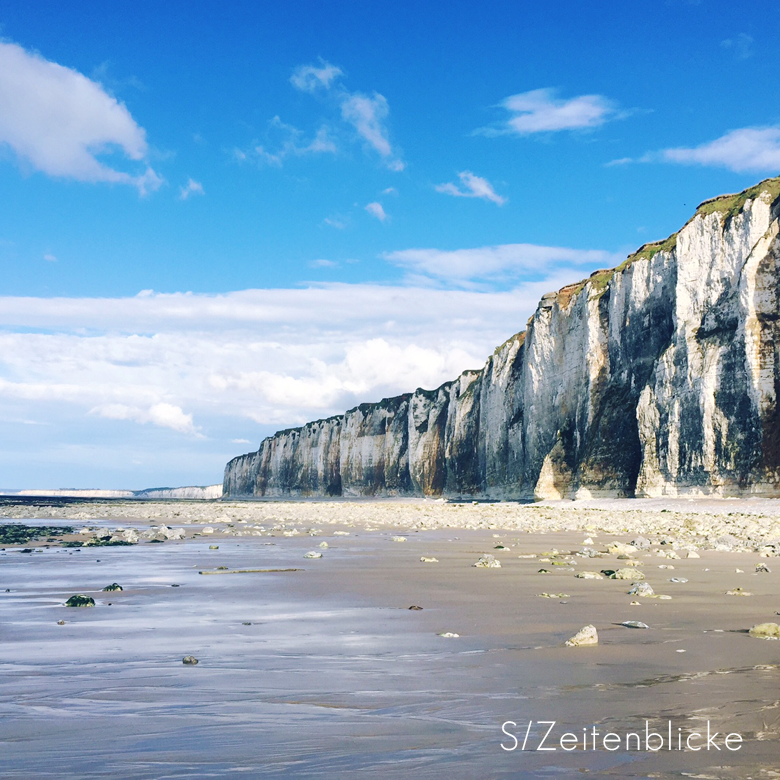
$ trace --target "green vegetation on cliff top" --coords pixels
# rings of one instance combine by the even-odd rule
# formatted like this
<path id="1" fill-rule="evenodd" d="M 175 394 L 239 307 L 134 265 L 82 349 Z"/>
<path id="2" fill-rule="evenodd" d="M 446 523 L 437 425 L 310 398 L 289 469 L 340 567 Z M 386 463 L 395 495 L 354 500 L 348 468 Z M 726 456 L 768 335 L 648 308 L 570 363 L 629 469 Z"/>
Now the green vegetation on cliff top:
<path id="1" fill-rule="evenodd" d="M 616 273 L 623 273 L 637 260 L 650 259 L 659 252 L 670 252 L 676 247 L 679 230 L 663 240 L 650 242 L 643 245 L 616 268 L 596 270 L 590 277 L 572 285 L 568 285 L 558 290 L 558 302 L 563 307 L 567 306 L 571 299 L 576 296 L 589 284 L 593 295 L 597 297 L 603 294 Z M 740 193 L 723 195 L 703 202 L 698 206 L 694 215 L 685 225 L 689 224 L 698 216 L 705 216 L 715 213 L 720 213 L 724 225 L 741 212 L 748 200 L 754 200 L 764 193 L 768 193 L 774 203 L 780 196 L 780 177 L 767 179 Z"/>

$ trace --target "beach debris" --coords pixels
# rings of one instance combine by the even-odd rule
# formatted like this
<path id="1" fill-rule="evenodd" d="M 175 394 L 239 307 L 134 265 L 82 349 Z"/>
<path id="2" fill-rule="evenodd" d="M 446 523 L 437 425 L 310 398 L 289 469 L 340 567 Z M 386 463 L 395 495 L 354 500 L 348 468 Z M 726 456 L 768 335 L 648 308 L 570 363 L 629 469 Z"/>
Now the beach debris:
<path id="1" fill-rule="evenodd" d="M 306 559 L 318 559 L 323 557 L 323 553 L 316 551 L 310 551 L 306 553 L 302 556 Z"/>
<path id="2" fill-rule="evenodd" d="M 115 582 L 107 586 L 102 589 L 103 592 L 119 592 L 123 591 L 123 587 Z"/>
<path id="3" fill-rule="evenodd" d="M 82 594 L 77 594 L 70 597 L 65 604 L 66 607 L 95 607 L 95 602 L 92 597 Z"/>
<path id="4" fill-rule="evenodd" d="M 669 579 L 669 582 L 673 583 L 684 584 L 688 582 L 688 579 L 683 577 L 673 577 Z"/>
<path id="5" fill-rule="evenodd" d="M 545 592 L 542 593 L 538 594 L 537 593 L 538 597 L 548 598 L 563 599 L 571 597 L 569 594 L 561 593 L 553 594 Z"/>
<path id="6" fill-rule="evenodd" d="M 484 568 L 501 568 L 501 564 L 493 555 L 489 554 L 483 554 L 471 567 Z"/>
<path id="7" fill-rule="evenodd" d="M 186 655 L 188 656 L 183 657 L 182 662 L 185 665 L 196 665 L 199 663 L 198 659 L 191 655 Z"/>
<path id="8" fill-rule="evenodd" d="M 741 587 L 737 587 L 727 591 L 725 595 L 734 596 L 752 596 L 752 593 L 745 590 Z"/>
<path id="9" fill-rule="evenodd" d="M 226 567 L 219 567 L 215 570 L 207 570 L 199 571 L 200 575 L 234 574 L 257 573 L 270 573 L 293 572 L 302 571 L 302 569 L 294 568 L 283 568 L 253 569 L 230 570 Z"/>
<path id="10" fill-rule="evenodd" d="M 630 568 L 621 568 L 608 575 L 610 579 L 625 580 L 644 580 L 644 574 L 640 571 Z"/>
<path id="11" fill-rule="evenodd" d="M 776 640 L 780 640 L 780 625 L 773 622 L 767 622 L 754 625 L 748 631 L 749 635 L 755 638 L 769 639 Z"/>
<path id="12" fill-rule="evenodd" d="M 574 647 L 594 645 L 598 644 L 598 635 L 596 627 L 592 625 L 586 625 L 575 634 L 575 635 L 565 642 L 565 646 Z"/>
<path id="13" fill-rule="evenodd" d="M 458 638 L 460 635 L 456 633 L 452 632 L 443 632 L 438 634 L 438 636 L 445 638 Z"/>
<path id="14" fill-rule="evenodd" d="M 59 625 L 64 625 L 67 623 L 63 620 L 58 620 L 57 623 Z"/>
<path id="15" fill-rule="evenodd" d="M 321 549 L 328 549 L 329 547 L 328 543 L 325 540 L 318 545 Z"/>
<path id="16" fill-rule="evenodd" d="M 762 563 L 758 563 L 755 567 L 755 573 L 771 573 L 770 568 L 766 564 Z"/>
<path id="17" fill-rule="evenodd" d="M 408 607 L 408 610 L 417 611 L 422 611 L 423 607 L 416 605 L 412 605 Z"/>
<path id="18" fill-rule="evenodd" d="M 407 537 L 398 535 L 399 536 L 393 536 L 391 537 L 391 541 L 396 542 L 405 542 L 407 541 Z"/>
<path id="19" fill-rule="evenodd" d="M 603 579 L 603 575 L 601 573 L 593 571 L 583 571 L 575 573 L 574 577 L 581 579 Z"/>
<path id="20" fill-rule="evenodd" d="M 642 597 L 651 597 L 655 595 L 653 588 L 648 582 L 644 581 L 640 582 L 634 582 L 628 592 L 628 595 L 634 595 Z"/>
<path id="21" fill-rule="evenodd" d="M 434 557 L 428 557 L 422 556 L 420 559 L 421 562 L 428 563 L 437 563 L 438 559 Z"/>
<path id="22" fill-rule="evenodd" d="M 624 627 L 634 629 L 649 629 L 649 626 L 645 623 L 641 621 L 636 621 L 631 620 L 620 623 Z"/>

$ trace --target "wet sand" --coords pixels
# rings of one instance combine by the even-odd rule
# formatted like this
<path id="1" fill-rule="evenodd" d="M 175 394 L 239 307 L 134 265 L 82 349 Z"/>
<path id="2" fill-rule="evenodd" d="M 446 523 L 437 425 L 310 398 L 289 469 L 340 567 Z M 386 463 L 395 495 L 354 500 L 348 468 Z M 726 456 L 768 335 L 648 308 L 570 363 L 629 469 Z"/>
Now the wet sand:
<path id="1" fill-rule="evenodd" d="M 383 778 L 531 778 L 552 776 L 765 778 L 780 777 L 780 642 L 752 638 L 744 631 L 756 623 L 780 620 L 780 560 L 767 556 L 777 520 L 774 503 L 648 507 L 634 508 L 448 504 L 429 502 L 267 502 L 247 504 L 105 502 L 62 506 L 1 506 L 0 515 L 95 528 L 101 535 L 120 526 L 140 531 L 141 543 L 132 546 L 65 548 L 43 541 L 0 552 L 0 736 L 3 778 L 196 778 L 225 776 L 319 778 L 373 776 Z M 534 750 L 547 727 L 532 726 L 527 750 L 502 751 L 513 742 L 500 728 L 509 720 L 522 743 L 528 721 L 557 721 L 552 734 L 644 731 L 644 726 L 687 734 L 706 725 L 719 732 L 720 751 Z M 564 554 L 629 541 L 641 532 L 654 544 L 631 556 L 662 600 L 629 596 L 630 581 L 577 579 L 575 572 L 622 568 L 627 559 Z M 600 642 L 594 647 L 569 648 L 562 644 L 586 623 L 597 626 Z M 163 523 L 184 529 L 184 540 L 151 544 L 142 533 Z M 77 610 L 62 605 L 75 592 L 92 595 L 97 607 Z M 742 734 L 744 742 L 736 753 L 723 749 L 723 732 Z M 502 568 L 473 568 L 482 554 L 494 554 Z M 223 573 L 256 568 L 300 569 L 291 572 Z M 648 630 L 623 628 L 625 620 L 644 621 Z M 121 594 L 100 591 L 114 581 L 126 588 Z M 183 655 L 198 657 L 198 666 L 183 666 Z M 726 596 L 740 586 L 752 596 Z M 320 559 L 303 558 L 309 550 L 323 553 Z M 754 574 L 760 562 L 772 571 Z"/>

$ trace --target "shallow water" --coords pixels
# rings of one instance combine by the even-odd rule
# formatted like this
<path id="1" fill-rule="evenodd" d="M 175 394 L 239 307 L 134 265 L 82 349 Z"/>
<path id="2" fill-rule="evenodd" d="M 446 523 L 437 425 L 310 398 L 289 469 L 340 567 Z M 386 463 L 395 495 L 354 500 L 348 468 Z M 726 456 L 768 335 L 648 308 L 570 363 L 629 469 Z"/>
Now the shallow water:
<path id="1" fill-rule="evenodd" d="M 301 559 L 318 541 L 304 537 L 219 539 L 219 550 L 208 550 L 211 539 L 114 548 L 48 549 L 30 554 L 0 552 L 0 770 L 6 778 L 202 778 L 235 776 L 301 778 L 507 778 L 566 777 L 582 773 L 628 778 L 678 777 L 681 769 L 707 768 L 710 777 L 761 777 L 779 755 L 777 736 L 756 740 L 757 724 L 778 721 L 768 690 L 778 691 L 780 643 L 762 643 L 733 633 L 637 632 L 606 628 L 606 640 L 597 650 L 560 648 L 570 625 L 584 622 L 583 605 L 524 597 L 520 588 L 539 590 L 538 580 L 525 587 L 524 572 L 473 570 L 468 563 L 485 545 L 485 535 L 430 532 L 401 545 L 388 542 L 388 534 L 354 534 L 331 538 L 323 560 Z M 742 728 L 751 750 L 728 755 L 585 752 L 503 752 L 501 724 L 509 718 L 523 727 L 530 719 L 559 721 L 558 732 L 597 726 L 603 731 L 639 728 L 646 718 L 688 726 L 705 718 Z M 198 571 L 217 568 L 300 568 L 298 572 L 201 576 Z M 97 599 L 95 609 L 67 609 L 62 604 L 73 593 L 88 593 Z M 434 548 L 442 565 L 407 565 Z M 729 664 L 733 648 L 749 648 L 748 664 Z M 190 653 L 201 661 L 196 667 L 184 666 L 180 659 Z M 122 593 L 99 592 L 114 581 L 126 588 Z M 681 640 L 689 651 L 685 658 L 673 652 Z M 447 630 L 462 634 L 455 640 L 436 635 Z M 406 608 L 421 601 L 426 608 L 418 613 Z"/>

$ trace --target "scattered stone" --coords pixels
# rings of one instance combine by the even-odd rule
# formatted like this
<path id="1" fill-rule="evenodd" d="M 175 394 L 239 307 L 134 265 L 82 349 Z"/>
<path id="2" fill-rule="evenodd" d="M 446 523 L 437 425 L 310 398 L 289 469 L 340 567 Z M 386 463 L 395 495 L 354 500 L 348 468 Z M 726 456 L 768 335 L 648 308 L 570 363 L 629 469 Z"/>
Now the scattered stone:
<path id="1" fill-rule="evenodd" d="M 771 573 L 770 568 L 766 564 L 762 563 L 758 563 L 755 567 L 755 573 Z"/>
<path id="2" fill-rule="evenodd" d="M 405 542 L 407 541 L 407 537 L 403 536 L 392 536 L 390 541 L 397 542 Z"/>
<path id="3" fill-rule="evenodd" d="M 641 536 L 631 540 L 630 545 L 640 550 L 648 550 L 651 546 L 651 541 Z"/>
<path id="4" fill-rule="evenodd" d="M 674 566 L 670 564 L 663 564 L 658 566 L 659 569 L 666 570 L 674 570 Z"/>
<path id="5" fill-rule="evenodd" d="M 93 598 L 82 594 L 78 594 L 70 597 L 65 604 L 66 607 L 95 607 L 95 602 Z"/>
<path id="6" fill-rule="evenodd" d="M 201 533 L 206 534 L 212 534 L 216 531 L 213 527 L 209 526 L 205 526 L 201 531 Z"/>
<path id="7" fill-rule="evenodd" d="M 489 554 L 484 554 L 471 566 L 481 568 L 501 568 L 501 564 L 493 555 Z"/>
<path id="8" fill-rule="evenodd" d="M 635 582 L 628 591 L 628 595 L 634 595 L 642 597 L 651 597 L 655 595 L 654 591 L 651 585 L 645 581 L 641 582 Z"/>
<path id="9" fill-rule="evenodd" d="M 671 550 L 658 550 L 656 553 L 657 557 L 660 557 L 670 559 L 680 559 L 680 556 L 675 551 L 670 549 Z"/>
<path id="10" fill-rule="evenodd" d="M 321 549 L 328 549 L 329 547 L 328 543 L 325 540 L 318 545 Z"/>
<path id="11" fill-rule="evenodd" d="M 529 554 L 522 554 L 518 555 L 518 558 L 523 559 L 533 559 L 537 558 L 537 554 L 531 553 Z"/>
<path id="12" fill-rule="evenodd" d="M 186 655 L 188 656 L 183 657 L 182 662 L 185 665 L 196 665 L 199 663 L 198 659 L 191 655 Z"/>
<path id="13" fill-rule="evenodd" d="M 632 606 L 637 606 L 642 604 L 638 601 L 634 600 L 630 602 L 631 607 Z"/>
<path id="14" fill-rule="evenodd" d="M 306 559 L 318 559 L 323 557 L 323 553 L 316 551 L 308 551 L 303 557 Z"/>
<path id="15" fill-rule="evenodd" d="M 601 573 L 592 571 L 580 571 L 582 572 L 577 572 L 574 576 L 581 579 L 603 579 L 603 575 Z"/>
<path id="16" fill-rule="evenodd" d="M 767 622 L 765 623 L 757 624 L 750 628 L 748 634 L 753 637 L 765 639 L 780 640 L 780 625 L 772 622 Z"/>
<path id="17" fill-rule="evenodd" d="M 102 591 L 105 592 L 119 592 L 123 591 L 123 587 L 115 582 L 110 585 L 103 588 Z"/>
<path id="18" fill-rule="evenodd" d="M 598 636 L 597 629 L 592 625 L 586 625 L 572 637 L 565 642 L 565 646 L 574 647 L 594 645 L 598 644 Z"/>
<path id="19" fill-rule="evenodd" d="M 686 558 L 691 559 L 696 559 L 700 558 L 700 555 L 695 551 L 691 550 L 687 552 Z"/>
<path id="20" fill-rule="evenodd" d="M 752 593 L 745 590 L 741 587 L 737 587 L 733 589 L 726 592 L 726 595 L 733 596 L 752 596 Z"/>
<path id="21" fill-rule="evenodd" d="M 219 545 L 209 545 L 209 550 L 217 550 L 219 549 Z"/>
<path id="22" fill-rule="evenodd" d="M 351 532 L 341 531 L 334 531 L 333 534 L 335 536 L 349 536 Z M 392 539 L 395 541 L 395 538 Z"/>
<path id="23" fill-rule="evenodd" d="M 636 547 L 631 545 L 618 542 L 614 542 L 609 544 L 607 549 L 609 554 L 616 555 L 620 555 L 633 556 L 636 552 Z"/>
<path id="24" fill-rule="evenodd" d="M 422 556 L 420 559 L 421 562 L 428 563 L 433 563 L 438 562 L 438 559 L 434 557 L 428 557 Z"/>
<path id="25" fill-rule="evenodd" d="M 621 568 L 609 575 L 610 579 L 625 580 L 644 580 L 644 575 L 643 573 L 632 568 Z"/>
<path id="26" fill-rule="evenodd" d="M 548 574 L 550 573 L 549 570 L 542 568 L 543 569 L 539 569 L 537 573 L 542 574 Z"/>
<path id="27" fill-rule="evenodd" d="M 630 621 L 625 621 L 620 624 L 624 627 L 635 629 L 649 629 L 649 626 L 645 622 L 638 621 L 628 620 Z"/>
<path id="28" fill-rule="evenodd" d="M 437 634 L 441 637 L 446 638 L 458 638 L 459 634 L 452 632 L 445 632 Z"/>
<path id="29" fill-rule="evenodd" d="M 593 545 L 594 541 L 591 537 L 587 537 L 582 543 L 584 545 Z"/>
<path id="30" fill-rule="evenodd" d="M 673 583 L 684 584 L 688 582 L 688 579 L 683 577 L 673 577 L 669 579 L 669 582 Z"/>
<path id="31" fill-rule="evenodd" d="M 247 626 L 251 626 L 252 624 L 251 622 L 245 621 L 247 622 L 242 622 L 242 625 Z"/>
<path id="32" fill-rule="evenodd" d="M 58 620 L 57 623 L 59 625 L 64 625 L 67 623 L 63 620 Z"/>
<path id="33" fill-rule="evenodd" d="M 539 596 L 537 597 L 562 599 L 569 598 L 569 594 L 561 593 L 556 594 L 552 594 L 545 592 L 539 594 L 536 594 Z"/>
<path id="34" fill-rule="evenodd" d="M 501 544 L 497 544 L 499 545 L 495 545 L 494 549 L 496 549 L 503 550 L 508 549 L 505 545 Z"/>
<path id="35" fill-rule="evenodd" d="M 420 606 L 416 605 L 411 605 L 413 606 L 409 606 L 408 609 L 414 611 L 420 611 L 424 609 Z"/>

